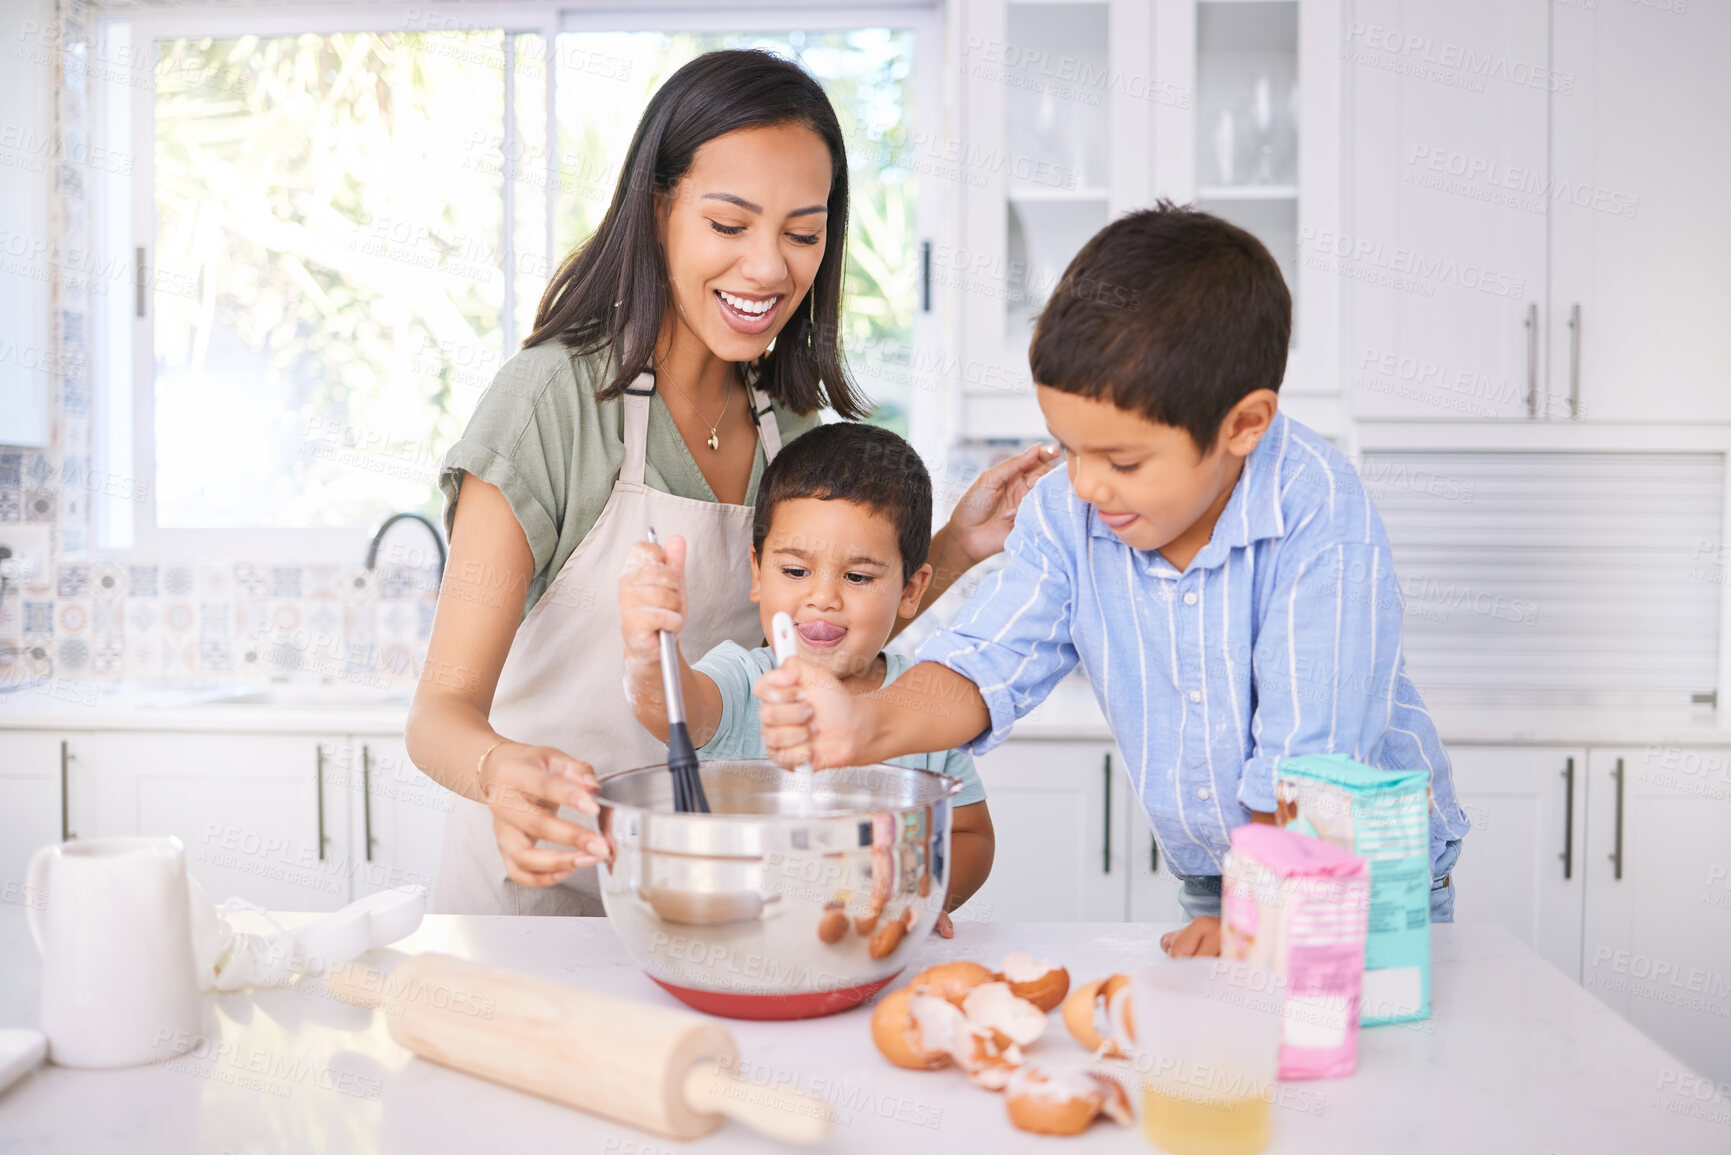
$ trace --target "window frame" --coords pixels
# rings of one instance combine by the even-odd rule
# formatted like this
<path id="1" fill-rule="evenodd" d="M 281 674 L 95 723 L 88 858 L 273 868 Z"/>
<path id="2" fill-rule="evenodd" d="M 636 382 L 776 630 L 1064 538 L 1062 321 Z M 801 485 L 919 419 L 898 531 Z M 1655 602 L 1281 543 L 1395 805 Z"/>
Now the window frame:
<path id="1" fill-rule="evenodd" d="M 199 5 L 110 11 L 96 18 L 99 43 L 125 36 L 138 54 L 154 61 L 156 40 L 180 37 L 278 36 L 395 31 L 504 31 L 508 69 L 514 35 L 539 34 L 552 46 L 560 33 L 633 32 L 711 33 L 885 27 L 911 30 L 917 41 L 913 84 L 919 117 L 936 125 L 944 121 L 941 80 L 945 22 L 940 0 L 890 0 L 867 7 L 856 3 L 765 3 L 725 12 L 654 2 L 628 7 L 580 8 L 554 3 L 450 3 L 422 14 L 435 19 L 411 25 L 401 7 L 375 4 L 291 4 L 258 9 Z M 155 309 L 146 295 L 141 316 L 133 292 L 114 292 L 98 300 L 94 328 L 105 336 L 96 360 L 95 456 L 111 474 L 137 479 L 123 494 L 96 502 L 94 533 L 97 549 L 155 556 L 234 557 L 270 564 L 311 563 L 359 564 L 372 530 L 347 527 L 165 528 L 157 524 L 154 343 Z M 93 248 L 142 257 L 128 262 L 137 277 L 155 263 L 154 89 L 130 85 L 119 100 L 92 100 L 92 133 L 98 142 L 130 151 L 131 177 L 97 183 L 92 192 Z M 504 290 L 499 354 L 508 359 L 516 293 L 514 182 L 504 181 L 501 221 Z M 916 391 L 909 404 L 915 444 L 928 455 L 938 447 L 942 400 Z M 915 199 L 915 233 L 922 240 L 935 236 L 945 193 L 935 180 L 920 180 Z M 915 313 L 915 346 L 938 339 L 935 308 L 930 301 Z M 513 84 L 505 84 L 505 147 L 517 144 Z M 547 254 L 553 254 L 555 199 L 548 197 L 543 233 Z M 557 108 L 557 68 L 547 68 L 545 97 L 549 110 Z M 557 116 L 547 116 L 546 156 L 558 156 Z"/>

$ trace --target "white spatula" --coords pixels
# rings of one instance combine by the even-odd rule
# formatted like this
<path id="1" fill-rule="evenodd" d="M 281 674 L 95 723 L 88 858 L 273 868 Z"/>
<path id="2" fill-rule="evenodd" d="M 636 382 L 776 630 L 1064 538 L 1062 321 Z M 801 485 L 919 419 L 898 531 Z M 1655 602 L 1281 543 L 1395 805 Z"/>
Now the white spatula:
<path id="1" fill-rule="evenodd" d="M 778 668 L 798 653 L 796 630 L 791 616 L 784 612 L 777 612 L 772 619 L 772 641 Z M 796 788 L 809 799 L 812 798 L 814 787 L 814 773 L 810 762 L 805 762 L 796 767 Z"/>

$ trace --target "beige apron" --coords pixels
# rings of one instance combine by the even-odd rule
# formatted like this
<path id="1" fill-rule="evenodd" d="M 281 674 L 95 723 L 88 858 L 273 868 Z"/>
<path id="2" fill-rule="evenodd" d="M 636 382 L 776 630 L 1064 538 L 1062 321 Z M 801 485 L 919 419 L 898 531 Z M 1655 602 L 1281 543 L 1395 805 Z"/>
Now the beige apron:
<path id="1" fill-rule="evenodd" d="M 644 485 L 646 439 L 655 379 L 645 372 L 623 397 L 625 455 L 619 478 L 599 518 L 519 626 L 501 672 L 489 719 L 498 735 L 519 742 L 553 747 L 592 765 L 597 775 L 665 761 L 667 748 L 639 725 L 625 701 L 623 647 L 616 587 L 631 549 L 653 524 L 663 542 L 678 534 L 687 541 L 687 612 L 679 646 L 689 662 L 726 639 L 750 648 L 763 639 L 758 607 L 749 601 L 752 507 L 672 496 Z M 522 887 L 507 878 L 488 807 L 459 796 L 447 817 L 433 904 L 437 912 L 476 915 L 601 915 L 597 868 L 581 868 L 557 887 Z M 750 403 L 766 458 L 772 461 L 780 448 L 779 430 L 768 402 L 748 383 Z M 563 807 L 559 816 L 594 830 L 594 819 Z"/>

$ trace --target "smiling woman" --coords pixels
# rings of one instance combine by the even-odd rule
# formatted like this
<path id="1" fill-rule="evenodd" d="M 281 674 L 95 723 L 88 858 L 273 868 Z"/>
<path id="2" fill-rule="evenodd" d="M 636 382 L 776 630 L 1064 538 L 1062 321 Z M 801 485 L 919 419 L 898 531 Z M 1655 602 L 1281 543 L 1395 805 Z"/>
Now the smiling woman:
<path id="1" fill-rule="evenodd" d="M 828 235 L 845 236 L 848 207 L 848 169 L 840 126 L 823 90 L 795 64 L 762 52 L 725 51 L 705 54 L 683 68 L 653 96 L 628 149 L 612 205 L 594 234 L 558 272 L 544 297 L 527 346 L 557 337 L 583 354 L 616 345 L 620 360 L 606 391 L 616 396 L 644 369 L 664 335 L 662 310 L 669 287 L 682 324 L 698 326 L 701 337 L 722 337 L 732 361 L 754 360 L 766 351 L 756 336 L 787 328 L 758 368 L 765 390 L 801 411 L 811 411 L 827 386 L 828 401 L 842 416 L 859 417 L 864 410 L 840 363 L 838 344 L 843 248 L 825 244 Z M 769 317 L 744 342 L 729 341 L 706 325 L 711 309 L 693 312 L 695 294 L 725 290 L 759 303 L 770 299 Z M 712 274 L 734 265 L 743 255 L 734 284 L 712 283 Z M 716 303 L 748 326 L 754 312 Z"/>

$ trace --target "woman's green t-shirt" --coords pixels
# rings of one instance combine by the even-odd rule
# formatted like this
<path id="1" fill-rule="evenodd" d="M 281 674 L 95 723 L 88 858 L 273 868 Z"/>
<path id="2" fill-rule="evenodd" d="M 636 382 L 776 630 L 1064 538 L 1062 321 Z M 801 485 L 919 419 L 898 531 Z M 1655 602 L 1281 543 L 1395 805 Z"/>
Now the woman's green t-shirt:
<path id="1" fill-rule="evenodd" d="M 505 496 L 531 548 L 535 570 L 524 604 L 525 615 L 597 521 L 618 478 L 624 458 L 624 398 L 599 401 L 595 395 L 611 365 L 605 356 L 578 356 L 556 340 L 522 350 L 505 363 L 480 400 L 461 437 L 444 456 L 439 470 L 446 536 L 450 537 L 463 472 L 495 485 Z M 651 401 L 646 448 L 645 484 L 659 491 L 689 499 L 716 500 L 658 393 Z M 772 412 L 784 444 L 819 423 L 819 415 L 797 416 L 776 406 Z M 755 456 L 745 501 L 753 504 L 766 460 L 761 443 Z"/>

